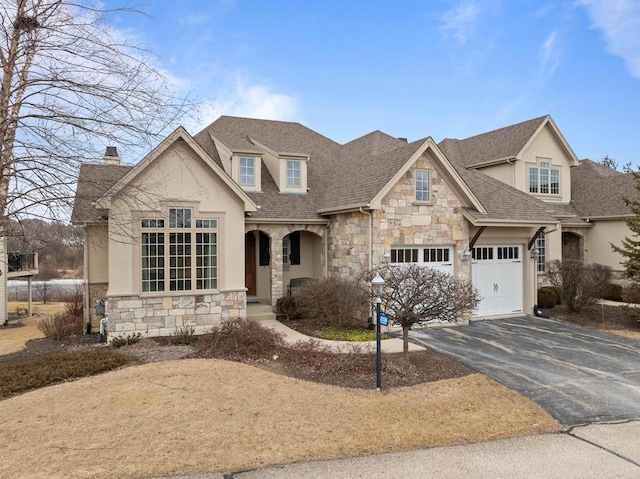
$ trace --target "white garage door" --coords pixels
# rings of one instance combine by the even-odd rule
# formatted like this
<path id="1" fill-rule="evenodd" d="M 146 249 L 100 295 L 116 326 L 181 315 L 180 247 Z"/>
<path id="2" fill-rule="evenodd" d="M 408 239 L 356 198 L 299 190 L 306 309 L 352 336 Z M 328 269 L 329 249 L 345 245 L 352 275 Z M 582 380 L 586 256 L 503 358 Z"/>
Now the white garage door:
<path id="1" fill-rule="evenodd" d="M 415 263 L 441 270 L 453 275 L 454 271 L 453 260 L 453 247 L 449 246 L 428 247 L 422 246 L 413 246 L 409 247 L 396 247 L 391 250 L 391 264 Z"/>
<path id="2" fill-rule="evenodd" d="M 482 246 L 473 248 L 472 265 L 472 283 L 479 291 L 482 298 L 478 309 L 474 312 L 474 316 L 486 316 L 522 313 L 523 309 L 523 273 L 522 246 Z"/>

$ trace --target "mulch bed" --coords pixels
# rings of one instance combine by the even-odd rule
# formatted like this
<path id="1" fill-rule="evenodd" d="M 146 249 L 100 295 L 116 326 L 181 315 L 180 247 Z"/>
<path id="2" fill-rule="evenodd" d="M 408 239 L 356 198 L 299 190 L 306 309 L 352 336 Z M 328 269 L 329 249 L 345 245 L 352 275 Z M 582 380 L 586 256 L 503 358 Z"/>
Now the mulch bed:
<path id="1" fill-rule="evenodd" d="M 598 304 L 583 309 L 580 313 L 570 313 L 565 305 L 558 305 L 554 308 L 542 310 L 544 314 L 552 319 L 575 324 L 592 329 L 623 330 L 640 331 L 640 323 L 626 314 L 623 308 L 619 306 L 603 305 Z"/>

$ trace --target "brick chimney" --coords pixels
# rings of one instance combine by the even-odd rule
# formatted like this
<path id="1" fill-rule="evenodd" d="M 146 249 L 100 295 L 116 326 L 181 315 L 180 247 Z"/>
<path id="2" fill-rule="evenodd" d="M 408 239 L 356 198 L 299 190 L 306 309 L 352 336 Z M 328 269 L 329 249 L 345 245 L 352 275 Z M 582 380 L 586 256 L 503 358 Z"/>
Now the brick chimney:
<path id="1" fill-rule="evenodd" d="M 108 146 L 107 148 L 106 146 L 106 151 L 103 160 L 104 164 L 117 165 L 121 164 L 120 163 L 120 159 L 117 151 L 117 147 L 112 146 Z"/>

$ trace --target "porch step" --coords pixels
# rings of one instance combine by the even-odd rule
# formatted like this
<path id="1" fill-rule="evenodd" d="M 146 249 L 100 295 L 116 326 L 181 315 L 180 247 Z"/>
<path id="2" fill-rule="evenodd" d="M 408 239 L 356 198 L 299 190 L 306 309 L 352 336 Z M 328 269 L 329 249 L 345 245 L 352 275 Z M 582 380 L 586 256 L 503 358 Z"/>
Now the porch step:
<path id="1" fill-rule="evenodd" d="M 264 319 L 276 319 L 276 315 L 273 311 L 272 305 L 264 304 L 248 304 L 247 307 L 247 318 L 259 320 Z"/>

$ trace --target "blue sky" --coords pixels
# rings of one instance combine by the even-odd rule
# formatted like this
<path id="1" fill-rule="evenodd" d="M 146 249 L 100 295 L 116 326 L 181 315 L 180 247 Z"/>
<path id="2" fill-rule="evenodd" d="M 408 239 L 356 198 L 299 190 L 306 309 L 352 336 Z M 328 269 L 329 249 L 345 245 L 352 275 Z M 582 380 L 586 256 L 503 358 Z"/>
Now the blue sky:
<path id="1" fill-rule="evenodd" d="M 411 141 L 431 135 L 437 142 L 445 138 L 463 138 L 550 113 L 579 158 L 602 159 L 606 154 L 622 164 L 640 164 L 640 2 L 636 0 L 508 0 L 358 1 L 162 0 L 138 4 L 149 16 L 117 15 L 114 27 L 128 32 L 161 57 L 162 64 L 179 88 L 191 91 L 194 98 L 212 105 L 199 119 L 185 121 L 187 129 L 194 134 L 221 114 L 300 122 L 342 144 L 376 129 Z M 119 3 L 106 0 L 108 8 Z"/>

